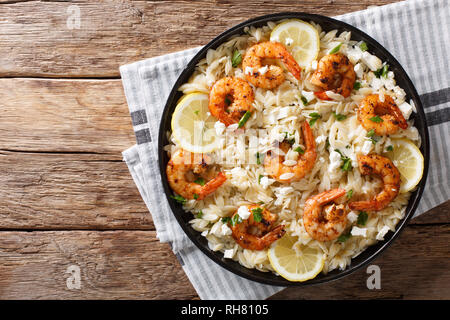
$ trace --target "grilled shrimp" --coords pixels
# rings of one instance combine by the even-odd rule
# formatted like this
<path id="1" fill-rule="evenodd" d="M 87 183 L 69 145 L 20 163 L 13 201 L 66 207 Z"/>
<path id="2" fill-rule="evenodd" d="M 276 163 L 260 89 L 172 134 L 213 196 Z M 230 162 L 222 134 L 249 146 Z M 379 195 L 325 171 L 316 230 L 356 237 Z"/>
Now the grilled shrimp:
<path id="1" fill-rule="evenodd" d="M 378 175 L 383 181 L 384 185 L 382 191 L 371 200 L 367 201 L 359 201 L 348 203 L 351 210 L 371 210 L 378 211 L 383 209 L 388 206 L 391 201 L 398 195 L 400 187 L 400 173 L 390 159 L 376 154 L 371 154 L 364 156 L 362 155 L 358 156 L 358 163 L 360 172 L 364 175 Z"/>
<path id="2" fill-rule="evenodd" d="M 372 94 L 363 99 L 358 110 L 358 120 L 365 129 L 369 131 L 373 129 L 377 135 L 387 135 L 395 133 L 399 128 L 406 129 L 408 125 L 401 111 L 392 98 L 386 94 L 384 97 L 384 102 L 381 102 L 378 94 Z"/>
<path id="3" fill-rule="evenodd" d="M 313 84 L 323 89 L 323 92 L 315 92 L 316 96 L 324 100 L 329 100 L 329 98 L 324 91 L 332 90 L 337 93 L 347 98 L 351 93 L 353 89 L 356 77 L 353 64 L 349 60 L 347 57 L 341 54 L 330 54 L 321 58 L 318 64 L 317 70 L 313 74 L 310 80 Z"/>
<path id="4" fill-rule="evenodd" d="M 281 67 L 273 65 L 267 66 L 267 69 L 263 64 L 263 59 L 280 59 L 286 67 L 293 75 L 296 79 L 300 79 L 301 72 L 301 68 L 293 57 L 281 43 L 268 41 L 253 45 L 246 53 L 242 64 L 246 79 L 255 86 L 267 89 L 272 89 L 284 82 L 285 76 Z"/>
<path id="5" fill-rule="evenodd" d="M 244 80 L 233 77 L 224 77 L 216 82 L 211 89 L 209 97 L 209 109 L 212 115 L 217 118 L 223 123 L 228 126 L 234 123 L 238 123 L 244 114 L 248 111 L 252 111 L 253 109 L 254 93 L 252 87 Z"/>
<path id="6" fill-rule="evenodd" d="M 334 203 L 327 205 L 325 205 L 342 196 L 347 192 L 343 189 L 332 189 L 313 196 L 306 200 L 303 215 L 303 225 L 310 236 L 317 241 L 330 241 L 336 239 L 345 229 L 347 222 L 347 211 L 343 204 L 338 205 Z"/>
<path id="7" fill-rule="evenodd" d="M 273 226 L 278 218 L 276 214 L 273 214 L 268 210 L 257 205 L 248 205 L 247 208 L 250 212 L 248 219 L 243 220 L 239 223 L 236 223 L 230 227 L 232 231 L 232 236 L 235 240 L 242 248 L 252 250 L 262 250 L 268 247 L 275 241 L 281 238 L 285 233 L 284 225 Z M 255 219 L 255 213 L 256 209 L 260 215 Z M 232 221 L 234 220 L 234 216 L 238 214 L 238 211 L 232 216 Z"/>
<path id="8" fill-rule="evenodd" d="M 219 172 L 216 176 L 211 178 L 211 175 L 216 173 L 209 169 L 211 159 L 207 155 L 201 154 L 194 154 L 180 149 L 173 154 L 166 167 L 166 171 L 169 184 L 172 190 L 186 199 L 193 199 L 202 200 L 217 189 L 226 181 L 226 177 L 223 172 Z"/>
<path id="9" fill-rule="evenodd" d="M 317 157 L 315 140 L 311 129 L 307 121 L 305 121 L 302 126 L 303 137 L 306 149 L 303 154 L 299 154 L 299 158 L 296 164 L 292 166 L 283 165 L 284 160 L 284 156 L 269 151 L 264 161 L 265 171 L 276 180 L 280 182 L 287 183 L 301 180 L 313 168 Z M 280 144 L 280 148 L 286 153 L 290 145 L 284 142 Z"/>

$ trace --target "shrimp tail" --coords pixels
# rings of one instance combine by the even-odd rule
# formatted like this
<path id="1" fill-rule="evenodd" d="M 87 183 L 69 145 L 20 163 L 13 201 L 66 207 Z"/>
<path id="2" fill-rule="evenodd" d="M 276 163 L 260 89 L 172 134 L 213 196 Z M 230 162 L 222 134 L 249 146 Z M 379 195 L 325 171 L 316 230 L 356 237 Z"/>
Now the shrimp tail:
<path id="1" fill-rule="evenodd" d="M 328 96 L 325 91 L 320 91 L 322 92 L 314 92 L 314 95 L 318 98 L 322 100 L 331 100 Z"/>
<path id="2" fill-rule="evenodd" d="M 219 172 L 217 176 L 209 181 L 203 186 L 198 199 L 201 200 L 205 198 L 207 196 L 212 193 L 226 181 L 227 179 L 226 175 L 223 172 Z"/>

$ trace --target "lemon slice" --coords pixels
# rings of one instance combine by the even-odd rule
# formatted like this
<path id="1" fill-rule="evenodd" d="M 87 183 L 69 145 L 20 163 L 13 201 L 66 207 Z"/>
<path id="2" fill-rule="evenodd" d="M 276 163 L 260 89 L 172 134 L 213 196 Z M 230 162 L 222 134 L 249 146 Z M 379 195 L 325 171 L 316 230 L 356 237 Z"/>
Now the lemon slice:
<path id="1" fill-rule="evenodd" d="M 171 126 L 173 136 L 182 148 L 193 153 L 208 153 L 218 148 L 218 138 L 215 130 L 214 125 L 217 120 L 209 113 L 208 104 L 208 94 L 195 92 L 183 96 L 179 101 L 172 116 Z"/>
<path id="2" fill-rule="evenodd" d="M 401 182 L 400 193 L 404 193 L 413 189 L 420 181 L 423 175 L 424 167 L 424 159 L 422 154 L 418 147 L 411 141 L 407 139 L 391 139 L 393 150 L 386 153 L 386 155 L 394 164 L 398 169 L 401 175 Z"/>
<path id="3" fill-rule="evenodd" d="M 300 66 L 304 68 L 310 66 L 311 62 L 317 58 L 320 47 L 320 39 L 318 31 L 312 25 L 301 20 L 293 19 L 284 22 L 276 26 L 271 33 L 270 40 L 279 42 L 286 46 Z"/>
<path id="4" fill-rule="evenodd" d="M 320 273 L 323 268 L 325 259 L 322 249 L 305 246 L 301 246 L 300 251 L 301 254 L 297 254 L 296 250 L 293 247 L 296 240 L 295 238 L 286 234 L 286 235 L 272 245 L 268 251 L 268 257 L 271 264 L 277 273 L 287 280 L 292 281 L 301 282 L 315 278 Z"/>

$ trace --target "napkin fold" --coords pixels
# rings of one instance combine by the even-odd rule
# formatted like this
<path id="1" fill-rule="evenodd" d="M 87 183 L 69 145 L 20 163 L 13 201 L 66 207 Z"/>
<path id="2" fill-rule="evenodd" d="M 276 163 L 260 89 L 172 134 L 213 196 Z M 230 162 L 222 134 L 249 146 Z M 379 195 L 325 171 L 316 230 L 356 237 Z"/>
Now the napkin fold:
<path id="1" fill-rule="evenodd" d="M 122 66 L 120 72 L 136 138 L 136 144 L 123 152 L 123 157 L 145 203 L 151 213 L 160 241 L 169 243 L 188 277 L 201 299 L 265 299 L 284 288 L 260 284 L 235 275 L 213 262 L 194 245 L 183 232 L 173 215 L 164 194 L 158 164 L 157 144 L 160 119 L 167 97 L 177 78 L 189 61 L 201 48 L 197 47 L 183 51 L 152 58 Z M 447 0 L 411 0 L 342 15 L 335 18 L 355 26 L 373 37 L 395 56 L 408 73 L 421 97 L 429 126 L 431 151 L 430 166 L 427 183 L 415 217 L 450 199 L 450 171 L 448 167 L 450 160 L 450 71 L 449 63 L 450 49 L 450 6 Z"/>

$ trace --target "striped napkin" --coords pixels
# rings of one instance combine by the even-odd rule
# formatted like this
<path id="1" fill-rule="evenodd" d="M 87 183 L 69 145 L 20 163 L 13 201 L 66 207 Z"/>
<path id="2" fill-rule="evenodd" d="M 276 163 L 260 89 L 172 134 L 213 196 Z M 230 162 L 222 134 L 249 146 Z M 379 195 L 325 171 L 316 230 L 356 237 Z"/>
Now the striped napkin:
<path id="1" fill-rule="evenodd" d="M 136 137 L 137 144 L 123 152 L 123 157 L 127 164 L 134 180 L 152 216 L 160 241 L 170 243 L 175 254 L 201 299 L 265 299 L 284 288 L 264 285 L 237 276 L 214 263 L 189 240 L 176 221 L 165 198 L 158 166 L 157 143 L 159 124 L 162 111 L 171 88 L 184 67 L 200 48 L 195 48 L 141 61 L 120 67 L 120 71 Z M 408 73 L 421 96 L 429 126 L 431 142 L 431 155 L 428 179 L 416 216 L 450 199 L 450 172 L 447 166 L 450 162 L 450 69 L 449 65 L 450 47 L 450 6 L 448 0 L 411 0 L 342 15 L 336 18 L 360 28 L 378 41 L 396 57 Z"/>

